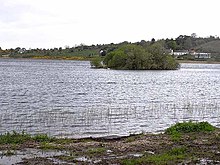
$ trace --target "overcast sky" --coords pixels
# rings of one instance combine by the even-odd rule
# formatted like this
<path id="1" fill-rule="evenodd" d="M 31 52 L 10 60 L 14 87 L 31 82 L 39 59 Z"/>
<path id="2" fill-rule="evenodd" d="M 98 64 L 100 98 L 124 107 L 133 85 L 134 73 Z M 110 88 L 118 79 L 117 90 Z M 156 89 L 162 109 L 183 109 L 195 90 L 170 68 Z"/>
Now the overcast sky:
<path id="1" fill-rule="evenodd" d="M 3 49 L 20 47 L 31 48 L 46 48 L 63 47 L 67 45 L 71 47 L 82 43 L 88 45 L 94 44 L 117 43 L 125 41 L 134 42 L 142 40 L 146 40 L 168 38 L 175 38 L 182 34 L 187 35 L 191 35 L 191 33 L 195 33 L 199 36 L 205 37 L 210 35 L 214 35 L 220 36 L 220 23 L 219 19 L 220 11 L 220 0 L 0 0 L 0 45 Z"/>

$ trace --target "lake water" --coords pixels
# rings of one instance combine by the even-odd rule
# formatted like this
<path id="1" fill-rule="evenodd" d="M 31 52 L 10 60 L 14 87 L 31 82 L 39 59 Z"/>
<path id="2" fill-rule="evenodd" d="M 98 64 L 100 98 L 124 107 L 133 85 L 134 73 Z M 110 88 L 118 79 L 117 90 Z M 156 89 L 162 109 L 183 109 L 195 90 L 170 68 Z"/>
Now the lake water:
<path id="1" fill-rule="evenodd" d="M 159 132 L 177 122 L 190 120 L 197 121 L 207 121 L 220 128 L 220 64 L 182 64 L 180 70 L 170 71 L 124 71 L 101 69 L 90 69 L 90 62 L 84 61 L 41 60 L 17 59 L 0 59 L 0 133 L 14 130 L 19 131 L 23 130 L 31 134 L 42 133 L 46 133 L 52 136 L 71 137 L 79 138 L 92 136 L 93 137 L 117 135 L 119 136 L 144 132 Z"/>

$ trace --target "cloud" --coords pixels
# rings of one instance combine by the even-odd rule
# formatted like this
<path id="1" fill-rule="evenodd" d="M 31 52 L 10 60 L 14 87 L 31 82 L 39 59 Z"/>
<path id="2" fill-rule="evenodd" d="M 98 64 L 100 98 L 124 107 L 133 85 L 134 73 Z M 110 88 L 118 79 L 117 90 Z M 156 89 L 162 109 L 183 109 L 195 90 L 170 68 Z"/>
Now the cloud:
<path id="1" fill-rule="evenodd" d="M 30 11 L 31 6 L 24 4 L 14 4 L 9 2 L 11 1 L 3 1 L 1 2 L 0 0 L 1 5 L 0 6 L 0 21 L 4 23 L 8 23 L 15 22 L 19 21 L 26 12 Z"/>
<path id="2" fill-rule="evenodd" d="M 219 13 L 218 6 L 219 0 L 212 0 L 212 3 L 207 0 L 194 1 L 188 0 L 183 1 L 181 0 L 156 0 L 152 1 L 140 0 L 129 0 L 125 1 L 115 0 L 64 0 L 60 1 L 48 0 L 0 0 L 0 47 L 15 47 L 21 45 L 25 47 L 57 47 L 67 45 L 73 45 L 82 43 L 87 44 L 97 44 L 127 41 L 135 42 L 143 39 L 146 40 L 153 38 L 159 39 L 164 38 L 174 38 L 181 34 L 189 35 L 194 32 L 199 35 L 219 35 L 219 28 L 218 17 Z"/>

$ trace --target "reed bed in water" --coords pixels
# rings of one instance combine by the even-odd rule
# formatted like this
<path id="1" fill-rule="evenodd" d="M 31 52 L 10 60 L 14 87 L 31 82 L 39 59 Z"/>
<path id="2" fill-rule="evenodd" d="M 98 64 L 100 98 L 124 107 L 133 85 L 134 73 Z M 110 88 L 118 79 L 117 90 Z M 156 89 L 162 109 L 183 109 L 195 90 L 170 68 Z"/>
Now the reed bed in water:
<path id="1" fill-rule="evenodd" d="M 105 135 L 113 133 L 130 131 L 131 133 L 143 131 L 150 132 L 154 132 L 157 130 L 157 126 L 161 128 L 158 130 L 163 130 L 175 123 L 185 121 L 207 121 L 220 128 L 220 103 L 216 102 L 212 102 L 206 103 L 207 102 L 194 103 L 190 102 L 184 103 L 165 103 L 151 102 L 146 104 L 127 104 L 113 105 L 115 104 L 107 105 L 93 105 L 88 107 L 84 106 L 74 107 L 57 107 L 32 110 L 28 111 L 20 110 L 13 112 L 10 110 L 1 111 L 0 116 L 0 127 L 1 133 L 9 132 L 15 130 L 19 132 L 24 131 L 33 134 L 46 133 L 50 136 L 68 136 L 80 134 L 87 134 Z M 153 122 L 154 128 L 150 127 Z"/>

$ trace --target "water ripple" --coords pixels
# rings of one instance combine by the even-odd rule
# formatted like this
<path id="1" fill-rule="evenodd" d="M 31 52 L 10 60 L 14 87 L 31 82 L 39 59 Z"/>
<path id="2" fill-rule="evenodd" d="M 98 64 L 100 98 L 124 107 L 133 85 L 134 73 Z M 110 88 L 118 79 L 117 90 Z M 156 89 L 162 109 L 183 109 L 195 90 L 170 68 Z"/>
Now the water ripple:
<path id="1" fill-rule="evenodd" d="M 28 60 L 0 59 L 0 133 L 14 130 L 19 131 L 23 130 L 33 134 L 38 133 L 47 133 L 54 136 L 82 137 L 97 136 L 126 135 L 131 133 L 152 132 L 157 132 L 163 130 L 176 122 L 189 120 L 198 121 L 208 121 L 219 127 L 220 119 L 220 64 L 182 64 L 180 70 L 174 71 L 123 71 L 99 69 L 90 69 L 89 62 L 77 61 L 41 60 Z"/>

